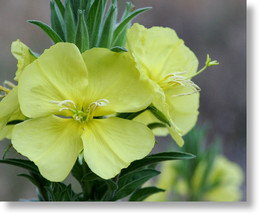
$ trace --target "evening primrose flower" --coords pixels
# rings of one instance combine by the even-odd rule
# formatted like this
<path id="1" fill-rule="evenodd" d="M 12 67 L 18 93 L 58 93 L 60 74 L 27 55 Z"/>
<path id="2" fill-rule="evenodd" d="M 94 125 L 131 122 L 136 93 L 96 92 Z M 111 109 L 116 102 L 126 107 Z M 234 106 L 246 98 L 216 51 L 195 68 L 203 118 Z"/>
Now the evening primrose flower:
<path id="1" fill-rule="evenodd" d="M 16 120 L 25 120 L 26 118 L 21 112 L 19 105 L 18 98 L 18 90 L 15 84 L 14 84 L 9 81 L 5 81 L 3 86 L 0 85 L 0 98 L 3 98 L 0 102 L 0 140 L 2 140 L 6 138 L 10 139 L 14 125 L 7 125 L 8 122 Z M 17 60 L 17 67 L 16 76 L 14 80 L 18 81 L 21 74 L 25 67 L 31 63 L 36 59 L 29 51 L 29 48 L 19 40 L 12 42 L 11 49 L 11 51 L 13 55 Z"/>
<path id="2" fill-rule="evenodd" d="M 12 140 L 14 148 L 20 153 L 26 156 L 36 164 L 44 177 L 51 181 L 61 181 L 65 179 L 71 170 L 79 155 L 83 153 L 84 159 L 92 171 L 104 179 L 112 178 L 119 173 L 121 169 L 127 167 L 132 161 L 145 157 L 152 149 L 155 143 L 153 132 L 143 124 L 138 122 L 110 116 L 118 112 L 135 112 L 146 108 L 152 102 L 153 90 L 148 81 L 144 80 L 137 69 L 133 60 L 125 53 L 116 53 L 104 48 L 95 48 L 87 51 L 82 54 L 74 44 L 66 43 L 58 43 L 47 50 L 36 60 L 24 70 L 20 78 L 18 88 L 18 96 L 22 112 L 31 119 L 16 125 L 13 131 Z"/>
<path id="3" fill-rule="evenodd" d="M 183 145 L 182 135 L 186 134 L 195 124 L 198 116 L 199 100 L 199 87 L 191 81 L 191 78 L 196 75 L 198 65 L 198 61 L 196 57 L 190 49 L 184 45 L 184 41 L 179 39 L 175 31 L 169 28 L 155 27 L 147 29 L 143 26 L 135 23 L 128 31 L 127 36 L 127 49 L 138 65 L 140 70 L 148 76 L 152 80 L 156 93 L 152 104 L 165 115 L 170 121 L 170 128 L 168 125 L 168 132 L 165 128 L 154 132 L 158 135 L 166 135 L 169 131 L 176 143 L 181 146 Z M 150 112 L 146 111 L 135 119 L 148 124 L 160 121 L 153 116 Z"/>

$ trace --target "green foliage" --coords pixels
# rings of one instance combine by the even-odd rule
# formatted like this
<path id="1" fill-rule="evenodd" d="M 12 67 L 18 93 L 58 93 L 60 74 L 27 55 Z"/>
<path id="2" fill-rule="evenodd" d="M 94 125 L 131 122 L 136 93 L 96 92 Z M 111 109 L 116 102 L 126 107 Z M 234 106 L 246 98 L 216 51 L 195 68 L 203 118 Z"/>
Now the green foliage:
<path id="1" fill-rule="evenodd" d="M 89 36 L 87 27 L 85 22 L 84 15 L 84 11 L 79 10 L 78 13 L 78 23 L 76 33 L 75 43 L 81 52 L 83 52 L 89 48 Z"/>
<path id="2" fill-rule="evenodd" d="M 94 47 L 102 47 L 110 49 L 116 52 L 125 51 L 126 33 L 127 30 L 130 26 L 132 19 L 138 15 L 150 9 L 149 7 L 134 10 L 131 3 L 127 3 L 124 13 L 119 22 L 117 24 L 117 17 L 118 11 L 117 4 L 117 0 L 112 0 L 108 5 L 108 0 L 65 0 L 64 2 L 60 0 L 53 0 L 50 2 L 51 20 L 51 26 L 48 25 L 39 21 L 32 20 L 28 22 L 40 27 L 51 39 L 54 43 L 63 42 L 70 42 L 77 45 L 81 52 Z"/>
<path id="3" fill-rule="evenodd" d="M 193 159 L 195 156 L 191 154 L 180 152 L 164 152 L 162 153 L 161 153 L 150 155 L 140 160 L 135 160 L 137 161 L 132 162 L 128 168 L 122 170 L 121 175 L 127 174 L 128 173 L 132 171 L 138 170 L 142 168 L 150 166 L 150 165 L 159 163 L 163 161 L 174 160 L 186 160 Z"/>
<path id="4" fill-rule="evenodd" d="M 144 170 L 135 171 L 131 172 L 120 177 L 118 181 L 118 188 L 113 199 L 114 200 L 118 200 L 125 197 L 129 195 L 151 178 L 152 178 L 157 175 L 161 173 L 160 172 L 152 169 L 142 169 Z"/>
<path id="5" fill-rule="evenodd" d="M 130 201 L 142 201 L 146 199 L 148 197 L 156 193 L 163 192 L 166 190 L 160 188 L 154 187 L 144 187 L 146 188 L 142 188 L 135 191 L 131 196 L 129 200 Z"/>
<path id="6" fill-rule="evenodd" d="M 28 160 L 18 159 L 3 159 L 5 160 L 0 160 L 0 163 L 3 163 L 19 167 L 28 170 L 28 174 L 23 173 L 17 175 L 19 176 L 27 178 L 33 184 L 37 187 L 38 193 L 38 200 L 41 201 L 77 201 L 81 199 L 80 197 L 82 193 L 76 194 L 72 191 L 71 185 L 66 186 L 65 184 L 58 182 L 51 182 L 46 179 L 42 177 L 36 165 L 32 162 Z"/>
<path id="7" fill-rule="evenodd" d="M 131 20 L 139 14 L 151 9 L 151 7 L 148 7 L 144 8 L 138 9 L 130 13 L 122 20 L 121 21 L 118 25 L 114 31 L 113 41 L 112 46 L 124 46 L 125 40 L 126 30 L 129 26 Z M 120 37 L 121 36 L 123 37 Z"/>
<path id="8" fill-rule="evenodd" d="M 63 41 L 57 33 L 58 32 L 56 32 L 49 26 L 39 21 L 35 20 L 29 20 L 28 22 L 37 26 L 41 28 L 50 38 L 54 43 L 63 42 Z"/>

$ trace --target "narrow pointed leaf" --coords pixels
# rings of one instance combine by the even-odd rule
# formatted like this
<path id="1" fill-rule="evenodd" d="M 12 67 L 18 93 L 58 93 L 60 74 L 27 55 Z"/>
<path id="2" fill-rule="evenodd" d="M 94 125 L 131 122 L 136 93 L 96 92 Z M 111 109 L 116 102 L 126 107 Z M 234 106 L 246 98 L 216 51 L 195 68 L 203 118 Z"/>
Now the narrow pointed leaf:
<path id="1" fill-rule="evenodd" d="M 118 200 L 125 197 L 129 195 L 151 178 L 159 174 L 161 172 L 151 169 L 144 169 L 144 170 L 132 172 L 119 178 L 118 184 L 118 188 L 113 199 L 114 200 Z"/>
<path id="2" fill-rule="evenodd" d="M 55 44 L 59 42 L 63 42 L 63 41 L 57 33 L 49 26 L 44 23 L 41 22 L 36 20 L 29 20 L 28 22 L 37 26 L 41 28 L 51 39 Z"/>
<path id="3" fill-rule="evenodd" d="M 57 5 L 62 16 L 63 18 L 65 14 L 65 8 L 61 0 L 55 0 L 56 5 Z"/>
<path id="4" fill-rule="evenodd" d="M 150 155 L 140 160 L 137 160 L 131 163 L 129 167 L 121 171 L 121 175 L 124 175 L 133 171 L 138 170 L 149 165 L 158 163 L 163 161 L 174 160 L 188 160 L 196 157 L 192 154 L 180 152 L 164 152 L 162 153 L 161 153 Z"/>
<path id="5" fill-rule="evenodd" d="M 51 13 L 51 26 L 54 31 L 64 40 L 65 40 L 65 36 L 64 31 L 65 25 L 63 17 L 58 7 L 55 3 L 56 2 L 51 1 L 50 3 Z"/>
<path id="6" fill-rule="evenodd" d="M 75 43 L 82 53 L 86 50 L 89 49 L 89 36 L 87 27 L 85 22 L 84 15 L 84 11 L 78 10 L 78 23 L 77 27 Z"/>
<path id="7" fill-rule="evenodd" d="M 77 20 L 78 18 L 78 10 L 80 7 L 80 1 L 82 0 L 67 0 L 70 1 L 71 7 L 72 8 L 76 23 L 79 21 Z"/>
<path id="8" fill-rule="evenodd" d="M 80 8 L 81 10 L 85 10 L 86 9 L 87 1 L 88 0 L 81 0 L 80 3 Z"/>
<path id="9" fill-rule="evenodd" d="M 76 28 L 75 19 L 73 11 L 71 7 L 71 4 L 69 0 L 66 4 L 65 18 L 66 22 L 66 41 L 69 42 L 74 43 L 75 41 L 75 35 L 76 31 L 75 33 Z"/>
<path id="10" fill-rule="evenodd" d="M 163 113 L 156 108 L 152 105 L 151 104 L 148 108 L 149 111 L 158 119 L 162 122 L 168 124 L 166 125 L 171 126 L 171 123 L 170 122 Z"/>
<path id="11" fill-rule="evenodd" d="M 100 34 L 100 28 L 102 23 L 105 7 L 103 6 L 106 5 L 107 0 L 97 0 L 99 1 L 94 1 L 90 9 L 87 21 L 87 25 L 89 32 L 90 44 L 90 48 L 98 46 L 97 45 L 99 40 Z M 104 3 L 105 1 L 105 4 Z"/>
<path id="12" fill-rule="evenodd" d="M 3 159 L 5 160 L 0 160 L 0 163 L 3 163 L 11 165 L 20 167 L 28 170 L 37 174 L 39 174 L 39 171 L 36 165 L 32 162 L 28 160 L 16 159 Z"/>
<path id="13" fill-rule="evenodd" d="M 127 27 L 127 24 L 134 18 L 141 13 L 145 12 L 146 11 L 151 9 L 151 7 L 144 7 L 146 8 L 141 8 L 136 10 L 131 13 L 126 17 L 125 18 L 116 28 L 114 32 L 113 41 L 113 46 L 120 46 L 122 45 L 117 43 L 120 35 L 124 32 L 125 35 L 125 27 Z"/>
<path id="14" fill-rule="evenodd" d="M 116 22 L 117 14 L 117 0 L 114 0 L 112 4 L 111 4 L 105 20 L 100 39 L 98 47 L 101 47 L 110 48 L 113 36 L 114 27 Z"/>
<path id="15" fill-rule="evenodd" d="M 134 192 L 131 196 L 129 200 L 130 201 L 142 201 L 144 200 L 148 197 L 156 193 L 163 192 L 166 190 L 155 187 L 146 187 L 141 189 L 140 189 Z"/>

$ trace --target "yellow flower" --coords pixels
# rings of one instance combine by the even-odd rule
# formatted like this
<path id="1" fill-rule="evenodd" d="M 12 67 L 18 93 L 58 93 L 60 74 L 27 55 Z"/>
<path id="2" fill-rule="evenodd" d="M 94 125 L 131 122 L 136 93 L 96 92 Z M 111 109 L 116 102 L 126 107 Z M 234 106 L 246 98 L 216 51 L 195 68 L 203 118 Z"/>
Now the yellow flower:
<path id="1" fill-rule="evenodd" d="M 24 70 L 20 78 L 18 88 L 18 96 L 22 112 L 31 119 L 16 125 L 13 131 L 12 142 L 15 149 L 22 154 L 26 156 L 37 165 L 42 175 L 52 181 L 63 181 L 71 170 L 79 154 L 83 152 L 85 161 L 93 172 L 105 179 L 111 178 L 118 174 L 122 168 L 127 167 L 132 161 L 145 157 L 152 149 L 155 143 L 153 132 L 143 124 L 138 122 L 109 116 L 117 112 L 134 112 L 139 111 L 149 106 L 152 100 L 153 91 L 148 81 L 142 80 L 133 60 L 126 54 L 112 52 L 108 49 L 96 48 L 89 50 L 82 54 L 75 45 L 68 43 L 58 43 L 47 50 L 36 60 Z"/>
<path id="2" fill-rule="evenodd" d="M 14 125 L 8 125 L 6 126 L 7 123 L 14 120 L 25 120 L 26 118 L 21 112 L 19 105 L 18 98 L 18 90 L 16 86 L 10 82 L 9 81 L 5 81 L 4 85 L 7 85 L 7 87 L 0 86 L 0 92 L 4 92 L 4 95 L 0 95 L 0 98 L 4 97 L 3 98 L 0 103 L 0 140 L 3 140 L 5 138 L 11 139 L 12 131 L 14 127 Z M 29 48 L 19 40 L 16 41 L 11 44 L 11 51 L 13 55 L 17 60 L 18 61 L 16 75 L 15 80 L 18 81 L 21 74 L 25 67 L 33 62 L 36 58 L 29 52 Z"/>
<path id="3" fill-rule="evenodd" d="M 174 30 L 168 28 L 154 27 L 147 29 L 145 27 L 135 23 L 128 31 L 127 36 L 127 49 L 138 65 L 140 70 L 148 76 L 152 80 L 156 93 L 152 104 L 165 115 L 168 119 L 170 118 L 171 127 L 168 126 L 168 131 L 164 129 L 155 130 L 155 134 L 160 135 L 165 135 L 169 132 L 177 143 L 181 146 L 183 145 L 182 135 L 186 134 L 195 124 L 198 116 L 199 98 L 199 87 L 191 81 L 191 77 L 195 76 L 198 68 L 198 60 L 191 50 L 185 46 L 183 40 L 179 39 Z M 157 122 L 159 122 L 150 112 L 146 111 L 135 119 L 138 121 L 144 122 L 146 124 Z"/>
<path id="4" fill-rule="evenodd" d="M 11 52 L 13 55 L 17 60 L 18 61 L 17 66 L 16 76 L 14 80 L 18 81 L 20 76 L 22 72 L 25 68 L 25 67 L 31 63 L 36 59 L 30 52 L 28 47 L 18 39 L 18 40 L 12 43 L 11 48 Z"/>

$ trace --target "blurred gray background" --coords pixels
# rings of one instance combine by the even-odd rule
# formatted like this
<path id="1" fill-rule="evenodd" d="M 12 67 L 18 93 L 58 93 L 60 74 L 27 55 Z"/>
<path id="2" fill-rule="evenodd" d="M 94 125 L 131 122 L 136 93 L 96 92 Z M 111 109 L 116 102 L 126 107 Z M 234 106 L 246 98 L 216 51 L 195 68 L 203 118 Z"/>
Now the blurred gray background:
<path id="1" fill-rule="evenodd" d="M 198 124 L 208 124 L 210 128 L 210 137 L 221 136 L 223 140 L 223 152 L 230 160 L 238 163 L 246 172 L 246 0 L 241 0 L 132 0 L 136 8 L 151 6 L 154 8 L 133 20 L 147 27 L 156 26 L 170 27 L 176 30 L 178 36 L 184 40 L 186 45 L 195 53 L 200 62 L 200 67 L 202 67 L 206 59 L 206 54 L 209 53 L 212 59 L 216 59 L 220 62 L 219 66 L 212 67 L 194 79 L 194 82 L 198 84 L 202 90 L 200 94 L 200 112 Z M 49 1 L 31 0 L 0 0 L 0 84 L 6 80 L 12 80 L 16 70 L 16 61 L 12 56 L 10 52 L 11 42 L 19 38 L 24 43 L 30 47 L 33 51 L 40 53 L 45 49 L 51 46 L 51 42 L 43 32 L 33 25 L 26 23 L 27 20 L 34 19 L 49 23 Z M 16 167 L 0 164 L 0 201 L 16 201 L 22 198 L 36 198 L 35 187 L 24 178 L 15 176 L 23 171 Z M 0 158 L 8 144 L 7 140 L 0 142 Z M 246 200 L 246 182 L 244 182 L 243 187 L 244 196 L 243 200 Z M 122 10 L 126 1 L 119 0 L 119 5 Z M 11 151 L 10 156 L 14 155 L 15 151 Z"/>

